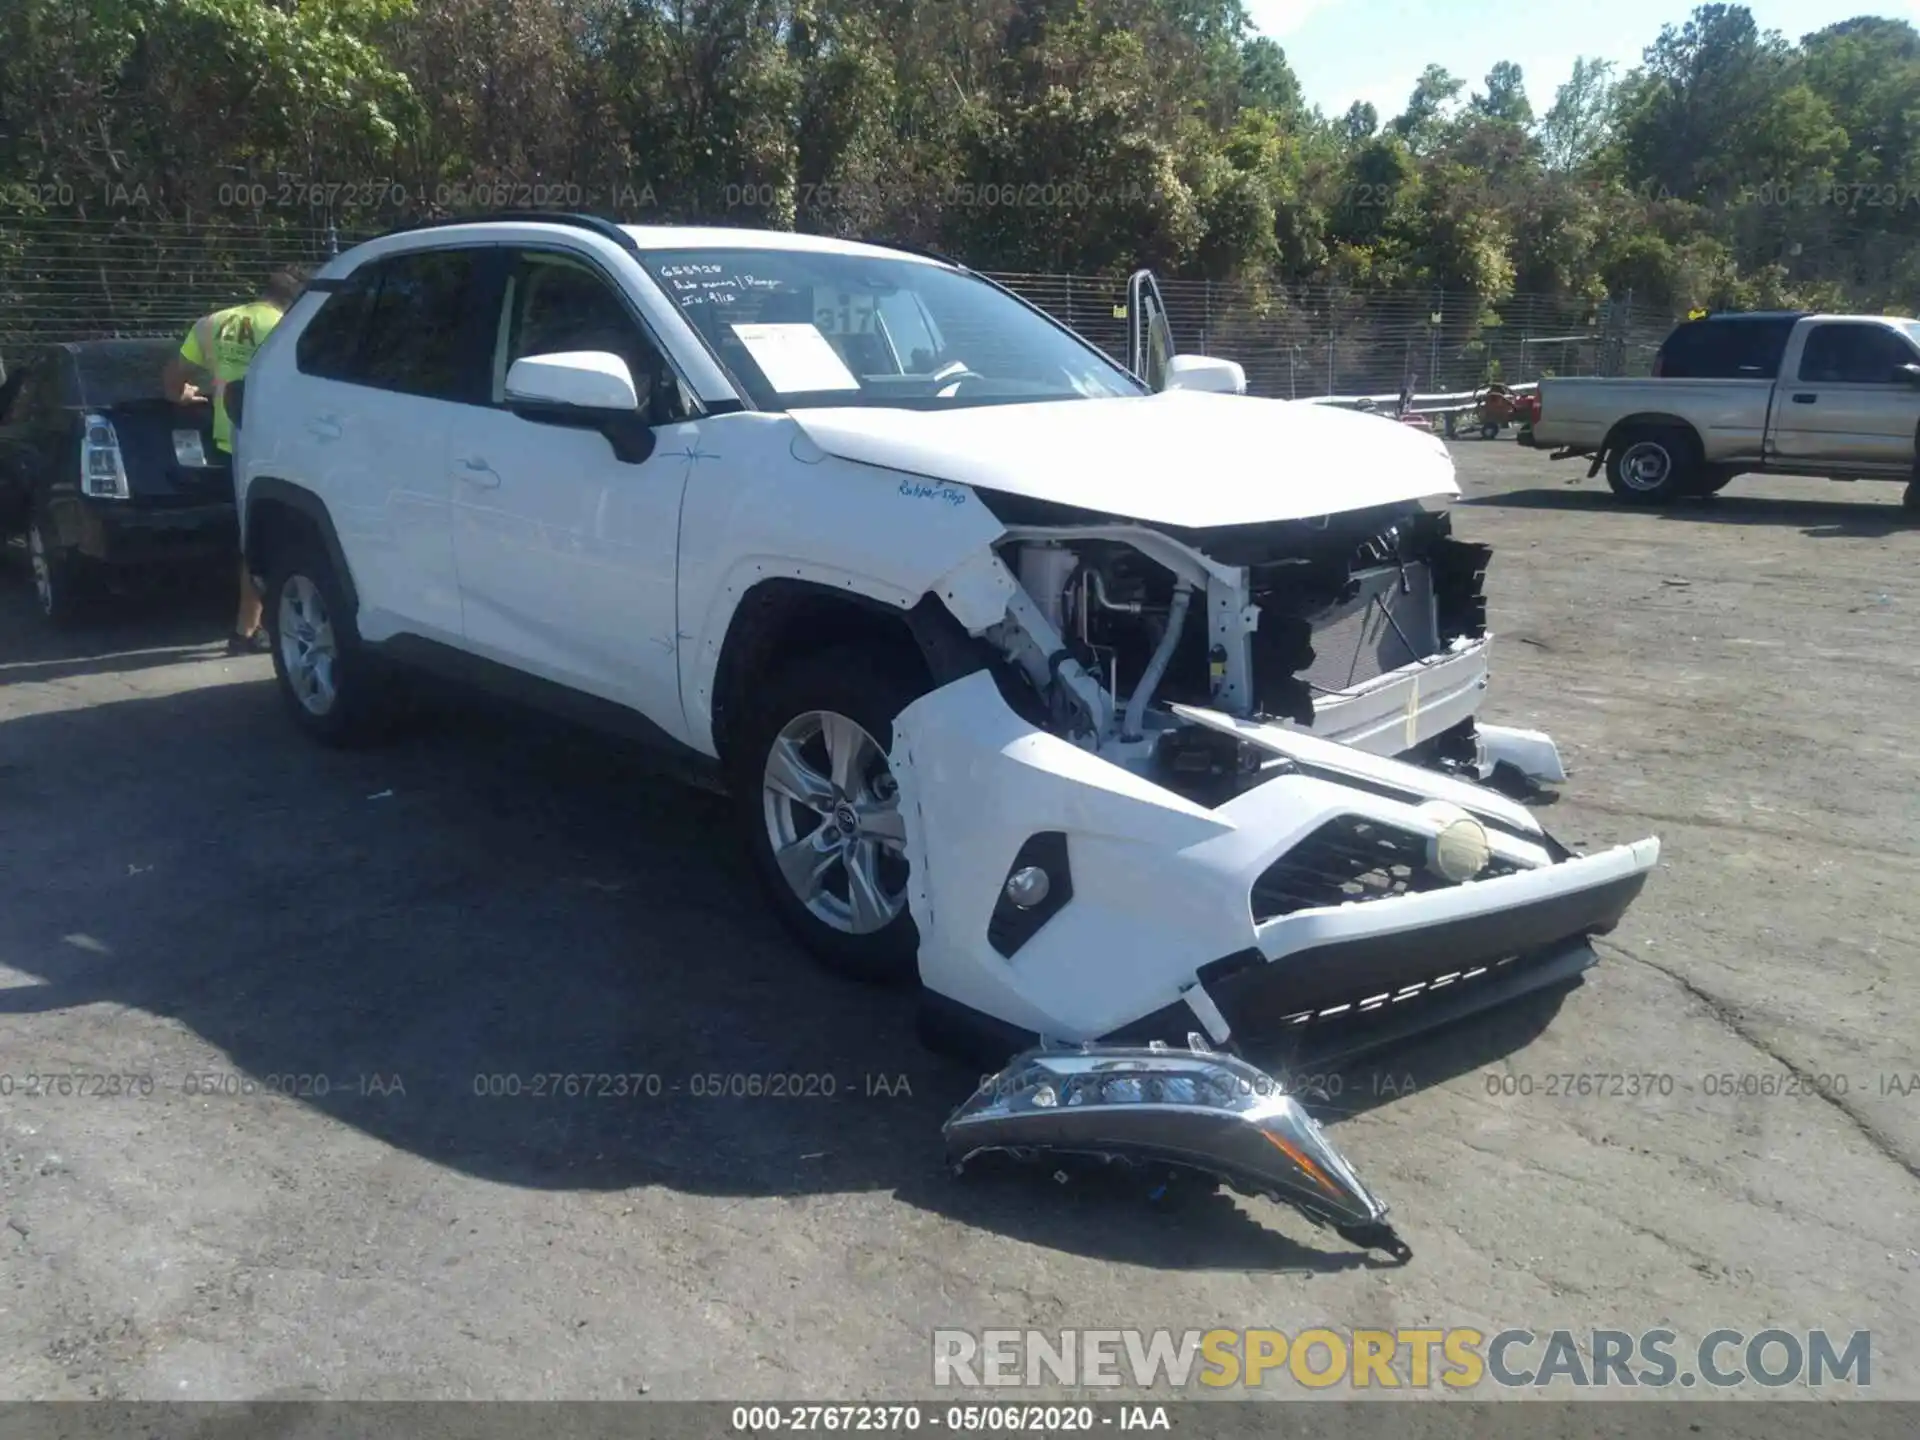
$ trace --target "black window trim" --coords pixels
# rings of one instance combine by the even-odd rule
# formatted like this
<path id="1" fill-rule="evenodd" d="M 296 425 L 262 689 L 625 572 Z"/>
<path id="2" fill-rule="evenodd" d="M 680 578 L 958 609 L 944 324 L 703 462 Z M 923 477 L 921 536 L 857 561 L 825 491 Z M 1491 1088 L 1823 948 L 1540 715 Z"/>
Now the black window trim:
<path id="1" fill-rule="evenodd" d="M 682 365 L 661 339 L 617 277 L 611 274 L 596 254 L 557 240 L 547 241 L 500 241 L 493 246 L 505 256 L 505 263 L 498 268 L 497 282 L 489 288 L 492 338 L 487 345 L 487 408 L 503 410 L 508 406 L 492 401 L 491 378 L 502 308 L 506 302 L 506 282 L 518 265 L 517 257 L 526 253 L 557 254 L 590 270 L 615 295 L 623 313 L 675 377 L 683 400 L 692 400 L 692 412 L 677 421 L 649 422 L 651 429 L 663 424 L 678 424 L 706 418 L 715 413 L 693 385 Z"/>

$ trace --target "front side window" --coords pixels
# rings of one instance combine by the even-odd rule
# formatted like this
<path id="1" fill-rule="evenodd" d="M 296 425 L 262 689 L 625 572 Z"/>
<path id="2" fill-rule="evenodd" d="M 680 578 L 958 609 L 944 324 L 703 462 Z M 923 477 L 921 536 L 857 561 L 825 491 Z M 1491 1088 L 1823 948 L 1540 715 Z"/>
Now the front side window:
<path id="1" fill-rule="evenodd" d="M 658 420 L 683 418 L 685 412 L 676 381 L 659 352 L 612 286 L 588 264 L 555 253 L 527 252 L 518 256 L 509 276 L 494 357 L 491 398 L 496 405 L 504 400 L 506 379 L 514 361 L 531 356 L 590 351 L 616 354 L 626 363 L 643 414 Z"/>
<path id="2" fill-rule="evenodd" d="M 475 390 L 484 383 L 484 361 L 475 359 L 472 328 L 476 287 L 484 252 L 469 250 L 435 250 L 403 254 L 379 263 L 378 288 L 373 297 L 353 378 L 364 384 L 428 398 L 477 403 L 485 398 Z"/>
<path id="3" fill-rule="evenodd" d="M 984 280 L 947 267 L 911 259 L 797 250 L 718 248 L 653 252 L 643 258 L 648 271 L 762 410 L 848 405 L 940 409 L 992 404 L 1142 395 L 1144 388 L 1105 355 Z"/>
<path id="4" fill-rule="evenodd" d="M 1815 326 L 1807 337 L 1798 374 L 1802 382 L 1837 384 L 1895 384 L 1897 366 L 1915 362 L 1915 354 L 1899 336 L 1885 327 L 1853 323 L 1834 323 Z"/>

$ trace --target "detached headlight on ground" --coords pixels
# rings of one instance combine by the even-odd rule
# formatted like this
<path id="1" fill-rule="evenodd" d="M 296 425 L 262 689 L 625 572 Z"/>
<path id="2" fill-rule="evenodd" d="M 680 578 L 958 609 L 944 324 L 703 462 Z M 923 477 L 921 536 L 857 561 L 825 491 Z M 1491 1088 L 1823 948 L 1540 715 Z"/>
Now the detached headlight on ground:
<path id="1" fill-rule="evenodd" d="M 1283 1201 L 1362 1248 L 1382 1250 L 1405 1262 L 1412 1253 L 1385 1221 L 1386 1212 L 1279 1079 L 1234 1056 L 1210 1052 L 1196 1038 L 1192 1050 L 1091 1046 L 1030 1049 L 982 1085 L 944 1126 L 949 1161 L 959 1170 L 980 1153 L 1003 1152 L 1027 1159 L 1046 1153 L 1089 1156 L 1116 1163 L 1169 1165 L 1204 1172 L 1241 1191 Z"/>

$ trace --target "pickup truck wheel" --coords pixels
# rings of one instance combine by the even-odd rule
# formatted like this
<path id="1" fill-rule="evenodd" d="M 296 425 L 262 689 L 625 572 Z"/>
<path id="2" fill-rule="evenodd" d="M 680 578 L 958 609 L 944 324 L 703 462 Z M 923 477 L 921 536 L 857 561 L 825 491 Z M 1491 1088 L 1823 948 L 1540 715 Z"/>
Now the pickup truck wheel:
<path id="1" fill-rule="evenodd" d="M 1736 476 L 1735 472 L 1703 471 L 1696 474 L 1690 493 L 1699 496 L 1715 494 L 1724 489 Z"/>
<path id="2" fill-rule="evenodd" d="M 83 614 L 88 596 L 84 575 L 75 561 L 58 543 L 57 532 L 44 512 L 36 511 L 29 520 L 27 539 L 30 572 L 40 613 L 48 624 L 63 628 L 75 623 Z"/>
<path id="3" fill-rule="evenodd" d="M 1490 441 L 1496 439 L 1502 427 L 1497 423 L 1489 421 L 1482 424 L 1480 431 L 1481 439 Z"/>
<path id="4" fill-rule="evenodd" d="M 1634 504 L 1667 504 L 1689 493 L 1699 466 L 1698 447 L 1691 436 L 1679 430 L 1650 428 L 1628 431 L 1616 439 L 1609 451 L 1606 468 L 1609 484 L 1617 496 Z"/>
<path id="5" fill-rule="evenodd" d="M 848 645 L 803 657 L 773 677 L 741 727 L 731 787 L 752 860 L 777 914 L 796 939 L 826 968 L 862 981 L 887 984 L 905 983 L 917 974 L 918 935 L 907 902 L 908 867 L 896 785 L 888 764 L 893 718 L 927 688 L 925 677 L 910 658 Z"/>
<path id="6" fill-rule="evenodd" d="M 1903 508 L 1910 514 L 1920 518 L 1920 477 L 1908 483 L 1903 495 Z"/>
<path id="7" fill-rule="evenodd" d="M 263 619 L 272 641 L 272 659 L 279 689 L 295 721 L 311 736 L 329 745 L 352 746 L 380 737 L 392 716 L 329 561 L 317 545 L 294 545 L 273 564 L 263 600 Z"/>

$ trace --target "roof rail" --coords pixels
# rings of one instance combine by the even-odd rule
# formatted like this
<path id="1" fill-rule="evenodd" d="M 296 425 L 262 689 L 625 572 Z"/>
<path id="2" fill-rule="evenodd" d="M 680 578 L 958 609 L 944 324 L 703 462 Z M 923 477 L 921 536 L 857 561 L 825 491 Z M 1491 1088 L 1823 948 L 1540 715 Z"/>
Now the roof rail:
<path id="1" fill-rule="evenodd" d="M 637 255 L 639 247 L 633 237 L 615 221 L 603 216 L 574 212 L 528 210 L 506 210 L 428 219 L 393 228 L 381 236 L 412 233 L 422 230 L 469 224 L 494 223 L 548 223 L 589 230 Z"/>

